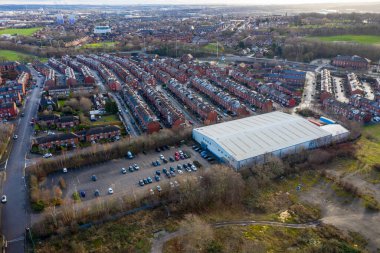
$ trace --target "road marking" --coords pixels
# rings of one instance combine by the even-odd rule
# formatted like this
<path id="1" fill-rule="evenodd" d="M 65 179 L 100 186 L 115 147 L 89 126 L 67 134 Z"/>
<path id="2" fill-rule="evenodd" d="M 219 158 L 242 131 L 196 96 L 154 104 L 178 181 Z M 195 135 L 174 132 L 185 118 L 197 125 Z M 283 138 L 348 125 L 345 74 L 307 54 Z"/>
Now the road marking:
<path id="1" fill-rule="evenodd" d="M 5 168 L 6 171 L 8 160 L 10 158 L 7 158 L 5 165 L 4 169 Z"/>
<path id="2" fill-rule="evenodd" d="M 24 240 L 24 236 L 20 236 L 20 237 L 7 241 L 9 243 L 18 242 L 19 241 L 23 241 Z"/>

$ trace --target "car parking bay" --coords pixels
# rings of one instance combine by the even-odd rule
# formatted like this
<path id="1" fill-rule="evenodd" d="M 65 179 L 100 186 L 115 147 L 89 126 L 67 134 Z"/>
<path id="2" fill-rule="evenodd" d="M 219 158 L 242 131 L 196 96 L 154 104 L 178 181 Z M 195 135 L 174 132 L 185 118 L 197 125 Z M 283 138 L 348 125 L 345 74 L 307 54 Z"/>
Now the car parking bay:
<path id="1" fill-rule="evenodd" d="M 184 146 L 180 148 L 171 148 L 168 150 L 158 152 L 154 151 L 150 151 L 145 154 L 141 153 L 137 155 L 132 159 L 125 158 L 117 159 L 108 162 L 93 166 L 89 166 L 79 169 L 75 169 L 67 168 L 67 173 L 60 171 L 49 175 L 47 181 L 51 189 L 59 184 L 59 179 L 62 177 L 65 181 L 67 187 L 63 192 L 63 199 L 72 199 L 73 192 L 79 192 L 84 191 L 86 196 L 80 199 L 82 202 L 96 198 L 95 193 L 98 189 L 100 197 L 110 195 L 107 189 L 112 188 L 115 195 L 123 193 L 124 195 L 129 193 L 132 195 L 138 192 L 144 192 L 149 193 L 150 189 L 156 190 L 156 186 L 159 185 L 162 187 L 170 181 L 176 181 L 180 183 L 181 175 L 177 173 L 177 165 L 197 161 L 202 165 L 202 169 L 206 168 L 210 165 L 206 160 L 201 157 L 199 153 L 194 151 L 191 147 Z M 191 157 L 187 159 L 171 162 L 169 161 L 169 157 L 174 155 L 178 150 L 183 150 L 183 152 L 189 154 Z M 162 169 L 166 167 L 169 171 L 170 166 L 174 167 L 176 171 L 176 176 L 169 179 L 162 173 Z M 143 186 L 139 186 L 139 180 L 150 176 L 154 182 Z M 139 167 L 139 171 L 130 172 L 127 168 L 136 163 Z M 160 181 L 157 183 L 154 177 L 156 170 L 161 170 Z M 165 165 L 160 157 L 161 153 L 169 162 Z M 153 166 L 152 161 L 160 160 L 161 165 L 157 166 Z M 192 173 L 199 173 L 199 167 L 197 171 L 188 172 L 183 169 L 183 174 Z M 122 174 L 122 168 L 126 169 L 128 173 Z M 95 174 L 96 180 L 93 179 Z"/>

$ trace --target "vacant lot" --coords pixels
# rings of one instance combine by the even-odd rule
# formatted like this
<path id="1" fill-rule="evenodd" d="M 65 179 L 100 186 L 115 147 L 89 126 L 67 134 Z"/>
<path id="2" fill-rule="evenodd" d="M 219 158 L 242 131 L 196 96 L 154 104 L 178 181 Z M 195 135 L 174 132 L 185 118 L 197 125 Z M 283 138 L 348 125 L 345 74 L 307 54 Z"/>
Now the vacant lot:
<path id="1" fill-rule="evenodd" d="M 3 34 L 19 35 L 26 36 L 30 36 L 32 35 L 39 30 L 43 28 L 39 27 L 36 27 L 34 28 L 14 28 L 4 29 L 0 30 L 0 35 Z"/>
<path id="2" fill-rule="evenodd" d="M 315 37 L 311 37 L 309 38 L 314 39 L 326 42 L 352 42 L 362 44 L 369 44 L 380 45 L 380 36 L 370 35 L 338 35 L 336 36 L 327 36 Z"/>
<path id="3" fill-rule="evenodd" d="M 0 58 L 5 60 L 8 61 L 23 61 L 24 59 L 32 57 L 33 58 L 38 58 L 42 61 L 47 61 L 47 59 L 45 58 L 40 58 L 34 55 L 26 54 L 15 51 L 9 50 L 0 50 Z"/>

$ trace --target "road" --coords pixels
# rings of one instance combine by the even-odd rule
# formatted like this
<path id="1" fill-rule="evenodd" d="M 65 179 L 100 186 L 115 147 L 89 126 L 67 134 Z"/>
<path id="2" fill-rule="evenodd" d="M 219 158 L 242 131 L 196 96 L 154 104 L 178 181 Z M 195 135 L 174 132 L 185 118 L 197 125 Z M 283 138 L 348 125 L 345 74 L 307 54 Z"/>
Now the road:
<path id="1" fill-rule="evenodd" d="M 27 100 L 24 112 L 25 116 L 19 119 L 15 134 L 18 134 L 18 139 L 14 143 L 8 159 L 7 165 L 5 169 L 6 175 L 6 179 L 3 186 L 3 194 L 7 195 L 8 202 L 2 207 L 2 232 L 8 242 L 7 253 L 17 253 L 24 252 L 25 248 L 24 237 L 25 228 L 30 226 L 30 216 L 28 210 L 28 203 L 27 189 L 25 179 L 25 157 L 27 152 L 29 151 L 33 129 L 29 123 L 32 118 L 36 116 L 38 104 L 41 94 L 41 89 L 36 86 L 31 92 Z M 41 86 L 43 78 L 38 78 L 37 81 L 38 86 Z M 37 77 L 37 72 L 33 69 L 32 71 L 33 76 Z"/>
<path id="2" fill-rule="evenodd" d="M 286 223 L 270 221 L 263 221 L 243 220 L 238 221 L 224 221 L 216 223 L 210 224 L 214 227 L 217 228 L 235 225 L 236 226 L 259 225 L 273 226 L 280 227 L 285 227 L 298 229 L 311 228 L 318 226 L 321 223 L 318 221 L 308 223 L 298 224 Z M 172 233 L 167 234 L 161 237 L 154 239 L 152 244 L 151 253 L 162 253 L 163 245 L 168 241 L 173 239 L 177 237 L 186 235 L 186 231 L 179 230 Z"/>
<path id="3" fill-rule="evenodd" d="M 111 93 L 113 92 L 108 92 L 97 72 L 93 70 L 91 70 L 94 75 L 97 84 L 101 92 L 106 93 L 107 93 L 114 99 L 117 104 L 120 113 L 120 117 L 125 127 L 127 132 L 132 136 L 139 136 L 141 131 L 137 128 L 136 124 L 132 124 L 131 119 L 133 119 L 132 115 L 127 108 L 128 108 L 122 100 L 119 94 Z"/>

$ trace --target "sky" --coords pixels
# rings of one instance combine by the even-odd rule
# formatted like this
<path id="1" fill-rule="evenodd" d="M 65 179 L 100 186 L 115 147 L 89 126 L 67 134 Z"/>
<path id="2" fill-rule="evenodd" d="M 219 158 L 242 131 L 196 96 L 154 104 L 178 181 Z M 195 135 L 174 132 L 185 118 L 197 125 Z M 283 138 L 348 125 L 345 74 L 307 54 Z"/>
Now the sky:
<path id="1" fill-rule="evenodd" d="M 117 5 L 140 4 L 198 4 L 202 5 L 213 4 L 248 5 L 256 5 L 289 4 L 297 4 L 320 3 L 343 3 L 347 2 L 352 3 L 359 3 L 364 2 L 363 0 L 285 0 L 287 1 L 281 0 L 221 0 L 95 0 L 97 1 L 91 0 L 0 0 L 0 4 L 45 4 L 54 5 L 77 4 L 86 4 L 109 5 Z M 380 0 L 364 0 L 367 2 L 380 2 Z"/>

